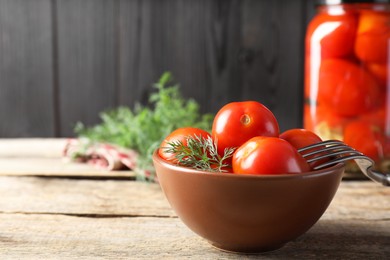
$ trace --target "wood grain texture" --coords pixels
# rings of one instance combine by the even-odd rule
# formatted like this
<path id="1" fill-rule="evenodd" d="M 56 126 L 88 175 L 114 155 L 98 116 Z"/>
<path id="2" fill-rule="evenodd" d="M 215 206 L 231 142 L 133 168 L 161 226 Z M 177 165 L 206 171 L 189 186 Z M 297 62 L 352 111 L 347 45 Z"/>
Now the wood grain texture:
<path id="1" fill-rule="evenodd" d="M 172 1 L 168 3 L 148 1 L 120 1 L 120 39 L 121 53 L 120 58 L 121 70 L 120 88 L 122 92 L 121 103 L 131 105 L 137 100 L 145 100 L 151 87 L 150 78 L 157 78 L 164 70 L 171 70 L 181 84 L 184 96 L 193 98 L 199 101 L 203 111 L 215 112 L 227 102 L 252 99 L 259 100 L 271 108 L 280 120 L 282 129 L 301 126 L 302 108 L 302 67 L 304 23 L 304 6 L 301 1 L 275 1 L 271 3 L 264 1 L 238 1 Z"/>
<path id="2" fill-rule="evenodd" d="M 67 138 L 0 138 L 0 159 L 14 158 L 22 160 L 26 158 L 54 158 L 58 159 L 62 157 L 64 148 L 65 148 L 67 142 Z"/>
<path id="3" fill-rule="evenodd" d="M 73 136 L 73 126 L 80 121 L 88 125 L 97 123 L 99 111 L 114 107 L 116 103 L 117 87 L 116 75 L 117 65 L 116 8 L 117 1 L 95 0 L 70 0 L 66 1 L 57 1 L 58 50 L 59 111 L 61 130 L 60 136 Z"/>
<path id="4" fill-rule="evenodd" d="M 321 218 L 307 233 L 288 243 L 279 250 L 258 255 L 241 255 L 220 251 L 192 232 L 184 225 L 171 208 L 158 184 L 131 181 L 126 180 L 75 178 L 77 174 L 82 174 L 82 169 L 75 167 L 60 177 L 53 173 L 59 165 L 59 157 L 54 156 L 62 146 L 64 139 L 35 139 L 0 141 L 0 171 L 4 170 L 5 162 L 19 159 L 19 163 L 13 163 L 15 169 L 35 170 L 32 162 L 36 161 L 36 167 L 46 168 L 49 172 L 43 177 L 4 176 L 0 172 L 0 259 L 376 259 L 387 259 L 390 252 L 389 242 L 390 234 L 390 189 L 370 181 L 342 181 L 335 197 L 327 210 Z M 57 160 L 56 164 L 51 165 L 43 160 Z"/>
<path id="5" fill-rule="evenodd" d="M 53 92 L 52 85 L 53 81 L 52 38 L 51 0 L 36 0 L 32 1 L 18 0 L 0 0 L 0 123 L 0 137 L 30 136 L 43 137 L 50 137 L 55 135 L 55 120 L 53 110 Z"/>
<path id="6" fill-rule="evenodd" d="M 86 163 L 81 163 L 73 161 L 69 158 L 63 157 L 63 152 L 67 142 L 67 138 L 19 138 L 15 139 L 0 139 L 0 176 L 35 176 L 85 178 L 120 179 L 135 179 L 135 172 L 128 170 L 109 171 L 105 169 L 98 168 Z"/>
<path id="7" fill-rule="evenodd" d="M 171 1 L 129 1 L 121 0 L 120 5 L 120 40 L 121 52 L 120 59 L 121 69 L 120 88 L 122 92 L 120 102 L 131 106 L 137 101 L 145 102 L 153 82 L 165 71 L 171 71 L 180 85 L 184 96 L 199 101 L 203 111 L 215 111 L 231 97 L 231 90 L 237 89 L 239 76 L 237 59 L 240 39 L 240 1 L 206 1 L 202 0 L 188 1 L 175 0 Z"/>
<path id="8" fill-rule="evenodd" d="M 339 220 L 321 220 L 314 227 L 301 237 L 287 244 L 279 250 L 259 255 L 242 255 L 220 251 L 212 246 L 192 232 L 177 218 L 158 218 L 154 217 L 132 218 L 127 217 L 115 218 L 90 218 L 54 215 L 0 214 L 0 255 L 8 259 L 12 258 L 23 259 L 155 259 L 299 259 L 386 259 L 390 251 L 388 244 L 389 231 L 388 226 L 388 221 L 375 221 L 355 220 L 351 221 Z"/>
<path id="9" fill-rule="evenodd" d="M 150 34 L 148 31 L 150 24 L 149 20 L 151 19 L 150 10 L 152 3 L 148 0 L 131 1 L 123 0 L 119 0 L 118 25 L 118 30 L 119 36 L 118 43 L 120 53 L 118 57 L 119 68 L 118 71 L 118 80 L 119 86 L 118 101 L 120 105 L 128 106 L 132 107 L 137 103 L 145 104 L 151 87 L 151 78 L 157 78 L 150 67 Z M 145 63 L 147 64 L 147 67 L 143 67 Z"/>
<path id="10" fill-rule="evenodd" d="M 107 181 L 46 178 L 8 177 L 0 176 L 0 197 L 9 199 L 0 201 L 0 208 L 3 213 L 25 212 L 30 213 L 81 214 L 108 215 L 128 215 L 169 216 L 173 215 L 160 189 L 158 184 L 138 183 L 140 182 L 105 180 Z M 341 219 L 390 220 L 390 199 L 390 189 L 371 182 L 342 182 L 340 187 L 331 205 L 322 218 L 330 220 Z"/>
<path id="11" fill-rule="evenodd" d="M 135 172 L 130 170 L 109 170 L 98 168 L 86 163 L 82 163 L 71 161 L 68 159 L 48 157 L 44 158 L 36 158 L 32 157 L 28 158 L 19 158 L 12 157 L 8 158 L 0 158 L 0 176 L 28 176 L 51 177 L 87 178 L 114 179 L 123 179 L 134 180 L 136 176 Z"/>
<path id="12" fill-rule="evenodd" d="M 118 216 L 151 216 L 172 217 L 174 215 L 163 195 L 158 184 L 129 181 L 99 180 L 87 180 L 52 178 L 14 177 L 6 177 L 2 176 L 0 179 L 0 198 L 8 198 L 0 200 L 0 210 L 2 213 L 57 214 L 76 215 Z"/>
<path id="13" fill-rule="evenodd" d="M 242 19 L 242 63 L 241 67 L 242 75 L 242 82 L 240 92 L 235 94 L 247 99 L 256 99 L 263 103 L 274 112 L 279 121 L 281 130 L 297 127 L 301 127 L 302 109 L 303 81 L 302 77 L 303 43 L 303 37 L 305 30 L 303 7 L 301 1 L 274 1 L 270 2 L 262 1 L 244 1 Z"/>
<path id="14" fill-rule="evenodd" d="M 90 126 L 100 122 L 98 115 L 101 111 L 121 105 L 133 107 L 137 103 L 145 104 L 152 89 L 152 85 L 164 71 L 171 71 L 180 85 L 184 97 L 196 99 L 200 104 L 202 112 L 216 112 L 223 105 L 232 101 L 255 99 L 267 105 L 277 116 L 282 130 L 302 126 L 303 42 L 308 17 L 313 14 L 314 1 L 298 0 L 285 1 L 247 0 L 195 0 L 191 1 L 173 0 L 162 1 L 144 0 L 70 0 L 66 1 L 52 0 L 0 0 L 0 120 L 8 124 L 0 124 L 0 137 L 57 136 L 69 137 L 74 135 L 73 129 L 76 122 L 80 121 Z"/>
<path id="15" fill-rule="evenodd" d="M 388 244 L 390 234 L 388 189 L 369 182 L 348 182 L 342 184 L 336 197 L 326 213 L 313 228 L 299 238 L 289 243 L 280 250 L 259 255 L 239 255 L 219 251 L 190 231 L 171 211 L 157 184 L 152 185 L 134 182 L 120 182 L 84 181 L 32 178 L 0 177 L 0 208 L 4 211 L 0 212 L 0 256 L 7 258 L 27 259 L 50 258 L 60 259 L 64 258 L 125 259 L 131 258 L 140 259 L 176 259 L 180 258 L 213 259 L 283 259 L 287 258 L 300 259 L 386 259 L 390 251 Z"/>

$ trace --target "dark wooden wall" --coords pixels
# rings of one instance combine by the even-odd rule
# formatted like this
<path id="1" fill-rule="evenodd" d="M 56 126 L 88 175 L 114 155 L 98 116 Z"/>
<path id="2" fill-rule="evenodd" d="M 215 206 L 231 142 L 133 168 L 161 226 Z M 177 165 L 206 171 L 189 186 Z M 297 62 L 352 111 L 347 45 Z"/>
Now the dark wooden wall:
<path id="1" fill-rule="evenodd" d="M 73 125 L 78 121 L 91 125 L 99 122 L 98 112 L 121 105 L 133 106 L 135 102 L 145 102 L 152 85 L 164 71 L 171 71 L 180 84 L 184 96 L 196 99 L 201 105 L 203 112 L 215 112 L 226 102 L 242 100 L 258 100 L 270 108 L 278 118 L 282 129 L 300 127 L 302 122 L 303 58 L 303 41 L 307 22 L 313 14 L 314 2 L 308 0 L 89 0 L 0 0 L 0 137 L 52 137 L 73 136 Z"/>

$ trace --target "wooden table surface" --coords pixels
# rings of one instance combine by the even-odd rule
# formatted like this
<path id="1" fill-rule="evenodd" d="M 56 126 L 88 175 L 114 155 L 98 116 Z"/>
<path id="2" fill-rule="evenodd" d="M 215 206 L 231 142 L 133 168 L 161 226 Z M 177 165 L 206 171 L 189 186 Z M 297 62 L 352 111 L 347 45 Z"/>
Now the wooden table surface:
<path id="1" fill-rule="evenodd" d="M 61 157 L 65 139 L 0 139 L 0 259 L 189 259 L 317 259 L 390 259 L 390 189 L 369 181 L 343 181 L 331 205 L 319 221 L 306 233 L 279 250 L 258 255 L 246 255 L 223 252 L 213 247 L 186 227 L 170 208 L 158 184 L 135 182 L 131 172 L 107 172 L 95 169 L 88 165 L 66 162 Z"/>

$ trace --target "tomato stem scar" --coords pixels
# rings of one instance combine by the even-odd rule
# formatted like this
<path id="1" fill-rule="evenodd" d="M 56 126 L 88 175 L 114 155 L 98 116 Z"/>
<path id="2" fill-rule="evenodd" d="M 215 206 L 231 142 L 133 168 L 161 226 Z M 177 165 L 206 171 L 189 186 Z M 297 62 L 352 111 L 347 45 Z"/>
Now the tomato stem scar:
<path id="1" fill-rule="evenodd" d="M 240 119 L 241 123 L 245 125 L 248 125 L 249 124 L 251 120 L 249 115 L 245 114 L 243 114 Z"/>

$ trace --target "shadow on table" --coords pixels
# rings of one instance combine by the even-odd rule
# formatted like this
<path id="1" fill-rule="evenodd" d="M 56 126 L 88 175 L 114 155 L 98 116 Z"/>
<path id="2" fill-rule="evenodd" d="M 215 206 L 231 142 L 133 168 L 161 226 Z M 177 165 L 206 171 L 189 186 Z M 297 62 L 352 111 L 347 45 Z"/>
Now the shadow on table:
<path id="1" fill-rule="evenodd" d="M 288 243 L 282 248 L 275 251 L 253 255 L 241 255 L 239 259 L 387 259 L 390 254 L 390 220 L 347 220 L 339 221 L 321 220 L 305 234 L 295 240 Z M 224 253 L 233 257 L 234 253 Z"/>

